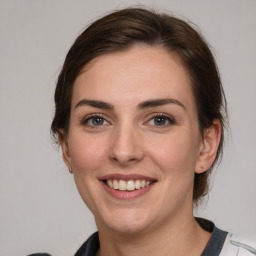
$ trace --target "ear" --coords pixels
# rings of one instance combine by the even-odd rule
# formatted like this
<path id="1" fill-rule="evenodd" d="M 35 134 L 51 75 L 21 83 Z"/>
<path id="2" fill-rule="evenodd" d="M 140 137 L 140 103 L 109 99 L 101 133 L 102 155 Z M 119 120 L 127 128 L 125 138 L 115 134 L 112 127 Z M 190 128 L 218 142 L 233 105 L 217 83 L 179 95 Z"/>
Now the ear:
<path id="1" fill-rule="evenodd" d="M 221 135 L 221 131 L 222 129 L 220 121 L 217 119 L 215 119 L 212 124 L 210 128 L 205 129 L 203 136 L 202 143 L 201 141 L 198 159 L 196 165 L 195 173 L 199 174 L 204 172 L 208 170 L 212 165 L 216 157 L 217 152 L 220 141 Z"/>
<path id="2" fill-rule="evenodd" d="M 60 129 L 58 132 L 58 137 L 60 145 L 62 149 L 62 156 L 65 163 L 69 170 L 71 167 L 71 159 L 70 157 L 68 144 L 67 139 L 67 135 L 66 137 L 65 133 L 63 129 Z"/>

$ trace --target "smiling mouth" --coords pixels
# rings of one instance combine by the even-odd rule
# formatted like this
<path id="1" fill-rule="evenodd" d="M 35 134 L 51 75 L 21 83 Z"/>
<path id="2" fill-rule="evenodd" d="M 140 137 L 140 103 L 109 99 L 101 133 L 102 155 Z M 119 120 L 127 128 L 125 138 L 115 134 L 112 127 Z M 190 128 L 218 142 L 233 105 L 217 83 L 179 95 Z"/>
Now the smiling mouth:
<path id="1" fill-rule="evenodd" d="M 149 186 L 156 182 L 155 180 L 130 180 L 126 181 L 124 180 L 110 179 L 106 179 L 108 180 L 103 180 L 104 184 L 105 184 L 109 187 L 115 190 L 133 192 L 131 191 L 139 190 L 141 189 Z"/>

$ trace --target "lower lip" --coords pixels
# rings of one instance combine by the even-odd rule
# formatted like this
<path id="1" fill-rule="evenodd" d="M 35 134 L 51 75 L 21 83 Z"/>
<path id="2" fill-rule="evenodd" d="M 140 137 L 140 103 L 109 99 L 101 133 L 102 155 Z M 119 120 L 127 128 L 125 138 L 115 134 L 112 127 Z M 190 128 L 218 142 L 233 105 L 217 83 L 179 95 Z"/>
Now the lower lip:
<path id="1" fill-rule="evenodd" d="M 144 195 L 145 194 L 151 190 L 155 183 L 153 183 L 150 185 L 143 188 L 137 189 L 139 190 L 130 191 L 126 191 L 116 190 L 109 187 L 102 181 L 101 183 L 102 183 L 104 188 L 109 194 L 115 198 L 123 200 L 128 200 L 137 198 Z"/>

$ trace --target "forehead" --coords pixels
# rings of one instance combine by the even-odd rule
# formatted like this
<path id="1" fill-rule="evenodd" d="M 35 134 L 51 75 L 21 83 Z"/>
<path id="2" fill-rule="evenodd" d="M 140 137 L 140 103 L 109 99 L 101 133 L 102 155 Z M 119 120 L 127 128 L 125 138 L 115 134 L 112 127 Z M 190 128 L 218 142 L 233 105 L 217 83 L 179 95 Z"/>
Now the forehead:
<path id="1" fill-rule="evenodd" d="M 107 54 L 98 57 L 91 61 L 82 71 L 74 83 L 73 96 L 72 102 L 74 103 L 84 98 L 88 98 L 93 97 L 99 100 L 115 102 L 130 102 L 147 100 L 151 98 L 163 98 L 170 97 L 175 98 L 191 106 L 194 104 L 192 89 L 188 73 L 181 63 L 179 59 L 176 55 L 169 52 L 161 47 L 155 47 L 143 45 L 138 45 L 126 51 Z"/>

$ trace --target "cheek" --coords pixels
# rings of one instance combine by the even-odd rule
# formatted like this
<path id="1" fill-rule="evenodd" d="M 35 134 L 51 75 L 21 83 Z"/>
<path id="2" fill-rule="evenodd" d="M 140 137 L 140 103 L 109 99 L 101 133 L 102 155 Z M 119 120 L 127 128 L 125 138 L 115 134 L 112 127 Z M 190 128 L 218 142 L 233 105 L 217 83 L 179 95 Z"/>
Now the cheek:
<path id="1" fill-rule="evenodd" d="M 76 185 L 81 197 L 89 209 L 93 212 L 95 212 L 95 204 L 94 200 L 97 193 L 97 188 L 98 182 L 97 175 L 100 175 L 97 171 L 101 170 L 105 166 L 106 152 L 106 144 L 104 139 L 97 139 L 92 136 L 86 136 L 83 134 L 76 133 L 69 141 L 70 156 L 72 160 L 72 166 L 74 173 L 74 178 Z"/>
<path id="2" fill-rule="evenodd" d="M 72 166 L 75 172 L 86 175 L 90 175 L 94 173 L 94 170 L 99 169 L 99 168 L 103 163 L 105 158 L 106 152 L 106 144 L 104 138 L 94 138 L 94 136 L 81 136 L 77 133 L 76 135 L 71 138 L 69 142 L 70 156 L 72 160 Z"/>
<path id="3" fill-rule="evenodd" d="M 152 157 L 157 164 L 167 174 L 172 173 L 176 173 L 180 174 L 183 173 L 188 172 L 193 174 L 197 159 L 198 144 L 196 140 L 194 141 L 190 135 L 185 136 L 184 135 L 166 137 L 158 147 L 150 147 L 151 151 L 150 153 Z"/>

